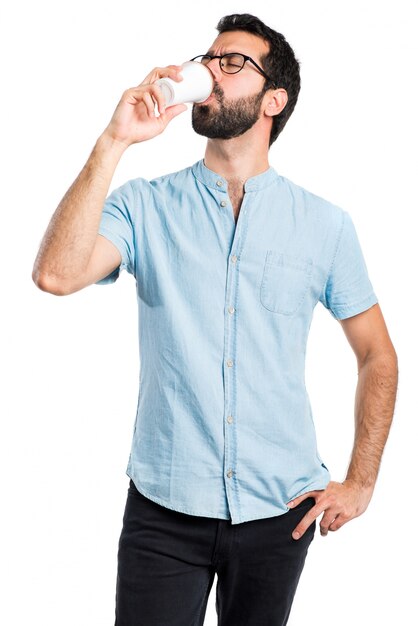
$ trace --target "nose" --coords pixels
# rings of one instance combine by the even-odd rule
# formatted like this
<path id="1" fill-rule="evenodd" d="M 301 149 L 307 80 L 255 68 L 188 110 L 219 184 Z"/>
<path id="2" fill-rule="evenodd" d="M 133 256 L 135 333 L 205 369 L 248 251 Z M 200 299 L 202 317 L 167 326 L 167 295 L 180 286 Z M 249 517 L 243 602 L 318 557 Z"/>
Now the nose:
<path id="1" fill-rule="evenodd" d="M 218 82 L 222 77 L 222 70 L 221 72 L 219 61 L 221 60 L 218 58 L 214 58 L 216 59 L 211 59 L 206 65 L 211 72 L 215 81 Z"/>

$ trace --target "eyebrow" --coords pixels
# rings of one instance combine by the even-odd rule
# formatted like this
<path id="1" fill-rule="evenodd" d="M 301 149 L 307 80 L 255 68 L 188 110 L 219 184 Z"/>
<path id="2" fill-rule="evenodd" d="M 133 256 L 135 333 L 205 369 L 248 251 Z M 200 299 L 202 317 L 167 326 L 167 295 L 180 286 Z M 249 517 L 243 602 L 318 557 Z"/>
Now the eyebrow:
<path id="1" fill-rule="evenodd" d="M 232 52 L 235 53 L 243 54 L 245 53 L 240 53 L 236 50 L 233 50 L 229 52 L 224 52 L 221 54 L 228 54 Z M 211 50 L 207 51 L 207 53 L 205 54 L 212 55 L 213 55 L 214 51 L 212 48 Z"/>

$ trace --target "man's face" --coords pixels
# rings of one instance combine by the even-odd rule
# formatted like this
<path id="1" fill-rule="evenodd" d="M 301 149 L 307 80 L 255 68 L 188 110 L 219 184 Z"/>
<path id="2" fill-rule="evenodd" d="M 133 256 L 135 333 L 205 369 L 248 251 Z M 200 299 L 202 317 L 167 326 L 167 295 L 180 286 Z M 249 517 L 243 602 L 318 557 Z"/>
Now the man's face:
<path id="1" fill-rule="evenodd" d="M 219 59 L 212 59 L 207 65 L 213 74 L 214 86 L 211 96 L 202 104 L 194 103 L 192 109 L 192 126 L 195 132 L 209 138 L 228 139 L 242 135 L 254 125 L 259 118 L 264 94 L 262 90 L 265 80 L 263 76 L 251 62 L 247 61 L 240 72 L 228 75 L 222 72 L 219 65 Z M 258 36 L 241 31 L 229 31 L 219 35 L 209 50 L 207 54 L 219 55 L 231 52 L 239 52 L 249 55 L 263 68 L 260 57 L 269 51 L 268 43 Z"/>

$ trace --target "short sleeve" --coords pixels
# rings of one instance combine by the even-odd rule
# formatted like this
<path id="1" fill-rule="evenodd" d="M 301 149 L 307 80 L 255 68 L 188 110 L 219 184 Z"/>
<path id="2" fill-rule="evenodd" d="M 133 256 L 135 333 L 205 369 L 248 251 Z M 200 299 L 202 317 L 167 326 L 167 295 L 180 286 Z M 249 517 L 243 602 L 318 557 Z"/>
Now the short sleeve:
<path id="1" fill-rule="evenodd" d="M 124 269 L 135 276 L 135 261 L 136 263 L 134 221 L 133 216 L 135 208 L 135 192 L 131 181 L 129 181 L 117 188 L 106 198 L 99 227 L 98 234 L 102 235 L 112 242 L 118 249 L 121 255 L 122 260 L 120 266 L 115 269 L 112 273 L 95 283 L 99 285 L 108 284 L 115 282 L 119 276 L 120 271 Z"/>
<path id="2" fill-rule="evenodd" d="M 347 211 L 343 210 L 343 220 L 336 252 L 320 299 L 322 303 L 330 312 L 335 319 L 341 320 L 363 312 L 378 302 L 378 300 L 369 277 L 365 261 L 355 227 L 351 217 Z"/>

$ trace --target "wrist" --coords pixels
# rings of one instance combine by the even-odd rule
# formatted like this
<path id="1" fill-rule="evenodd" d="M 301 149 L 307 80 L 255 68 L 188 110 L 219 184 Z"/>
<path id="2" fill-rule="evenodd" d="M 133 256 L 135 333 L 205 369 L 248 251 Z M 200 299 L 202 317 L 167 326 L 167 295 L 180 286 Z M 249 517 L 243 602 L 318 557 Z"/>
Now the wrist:
<path id="1" fill-rule="evenodd" d="M 369 479 L 367 480 L 358 479 L 354 477 L 347 476 L 343 483 L 345 484 L 349 484 L 361 491 L 368 492 L 372 493 L 374 489 L 375 483 Z"/>
<path id="2" fill-rule="evenodd" d="M 125 143 L 116 139 L 109 135 L 106 130 L 105 130 L 97 139 L 95 148 L 100 151 L 103 151 L 109 154 L 111 154 L 118 158 L 120 158 L 124 152 L 129 146 Z"/>

